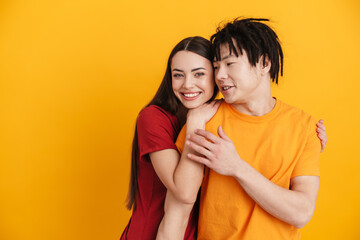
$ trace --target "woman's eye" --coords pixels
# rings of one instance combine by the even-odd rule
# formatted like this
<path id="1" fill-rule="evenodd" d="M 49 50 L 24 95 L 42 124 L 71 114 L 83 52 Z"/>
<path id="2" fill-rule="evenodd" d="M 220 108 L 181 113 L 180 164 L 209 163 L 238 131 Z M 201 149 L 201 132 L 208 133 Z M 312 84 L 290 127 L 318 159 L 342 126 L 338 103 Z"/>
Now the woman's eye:
<path id="1" fill-rule="evenodd" d="M 232 65 L 234 62 L 228 62 L 227 65 L 228 66 Z"/>
<path id="2" fill-rule="evenodd" d="M 195 73 L 196 78 L 197 77 L 200 77 L 206 74 L 203 73 L 201 72 L 198 73 Z"/>
<path id="3" fill-rule="evenodd" d="M 173 77 L 175 78 L 179 78 L 183 76 L 180 74 L 174 74 Z"/>
<path id="4" fill-rule="evenodd" d="M 218 66 L 215 66 L 213 67 L 215 71 L 216 70 L 218 69 Z"/>

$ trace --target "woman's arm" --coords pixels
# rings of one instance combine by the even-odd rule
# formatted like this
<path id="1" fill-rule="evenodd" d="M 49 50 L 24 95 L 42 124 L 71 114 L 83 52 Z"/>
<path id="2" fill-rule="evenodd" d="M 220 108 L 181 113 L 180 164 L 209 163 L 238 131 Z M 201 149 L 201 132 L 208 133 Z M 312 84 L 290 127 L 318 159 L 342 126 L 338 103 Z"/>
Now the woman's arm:
<path id="1" fill-rule="evenodd" d="M 170 191 L 168 191 L 166 197 L 164 209 L 165 213 L 163 218 L 159 226 L 157 235 L 156 240 L 183 240 L 185 235 L 186 229 L 189 221 L 189 217 L 193 208 L 194 203 L 188 204 L 184 203 L 175 198 Z"/>
<path id="2" fill-rule="evenodd" d="M 198 190 L 200 186 L 202 180 L 203 170 L 203 165 L 187 159 L 186 154 L 192 152 L 188 146 L 183 149 L 183 154 L 179 163 L 180 156 L 179 152 L 173 149 L 167 149 L 155 152 L 149 154 L 152 164 L 158 176 L 167 189 L 167 190 L 171 192 L 173 197 L 177 199 L 177 201 L 183 202 L 185 204 L 192 204 L 195 202 Z M 202 124 L 198 122 L 190 120 L 187 126 L 187 134 L 193 133 L 196 128 L 204 129 L 205 124 Z M 176 172 L 178 173 L 178 177 L 175 181 L 175 177 Z M 185 187 L 188 186 L 189 188 Z"/>
<path id="3" fill-rule="evenodd" d="M 189 147 L 184 146 L 180 162 L 179 161 L 180 155 L 175 149 L 167 149 L 150 153 L 149 155 L 154 168 L 161 181 L 177 200 L 186 204 L 192 204 L 195 202 L 199 188 L 201 184 L 203 175 L 203 165 L 190 160 L 186 157 L 188 153 L 195 153 Z M 212 118 L 220 105 L 221 101 L 213 101 L 212 103 L 204 105 L 196 109 L 190 110 L 188 114 L 187 121 L 186 135 L 190 135 L 197 129 L 205 129 L 205 123 Z"/>
<path id="4" fill-rule="evenodd" d="M 175 155 L 179 155 L 179 153 L 170 149 L 152 153 L 150 155 L 151 160 L 158 176 L 167 188 L 167 192 L 164 209 L 165 213 L 158 230 L 157 240 L 183 240 L 191 211 L 196 200 L 196 196 L 202 181 L 203 173 L 203 165 L 187 159 L 187 153 L 191 153 L 189 147 L 184 147 L 179 165 L 178 166 L 178 161 L 171 161 L 171 158 L 175 159 Z M 196 121 L 188 120 L 187 129 L 187 134 L 194 133 L 192 132 L 197 128 L 205 129 L 205 125 L 196 124 Z M 175 173 L 178 172 L 178 177 L 176 182 L 175 180 Z"/>
<path id="5" fill-rule="evenodd" d="M 184 146 L 180 161 L 173 174 L 173 178 L 167 181 L 170 182 L 165 204 L 165 214 L 159 228 L 157 238 L 158 240 L 169 239 L 183 239 L 191 211 L 194 203 L 195 203 L 198 191 L 202 182 L 204 166 L 187 158 L 187 153 L 194 153 L 189 147 Z M 191 135 L 197 128 L 205 129 L 205 123 L 213 117 L 221 103 L 221 101 L 216 101 L 202 106 L 195 110 L 189 110 L 187 121 L 186 135 Z M 170 169 L 172 170 L 174 166 Z"/>
<path id="6" fill-rule="evenodd" d="M 180 191 L 188 201 L 184 203 L 195 202 L 203 177 L 204 168 L 203 164 L 200 164 L 189 159 L 188 156 L 189 153 L 195 153 L 194 150 L 189 147 L 184 145 L 183 151 L 181 157 L 181 159 L 175 171 L 174 176 L 174 180 L 177 186 Z M 221 104 L 222 100 L 216 100 L 209 104 L 205 104 L 195 109 L 190 110 L 187 117 L 186 138 L 187 138 L 194 133 L 196 129 L 205 129 L 205 124 L 214 116 L 218 109 Z"/>

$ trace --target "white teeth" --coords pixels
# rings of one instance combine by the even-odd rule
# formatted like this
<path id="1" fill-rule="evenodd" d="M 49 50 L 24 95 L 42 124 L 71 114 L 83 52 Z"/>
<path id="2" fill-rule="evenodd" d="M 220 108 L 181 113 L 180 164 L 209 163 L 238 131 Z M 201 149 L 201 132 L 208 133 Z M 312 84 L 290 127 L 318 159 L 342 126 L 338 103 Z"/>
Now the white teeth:
<path id="1" fill-rule="evenodd" d="M 223 90 L 226 90 L 230 88 L 229 86 L 225 86 L 227 87 L 223 87 Z"/>
<path id="2" fill-rule="evenodd" d="M 201 93 L 199 93 L 185 94 L 184 92 L 184 96 L 187 97 L 194 97 L 200 94 Z"/>

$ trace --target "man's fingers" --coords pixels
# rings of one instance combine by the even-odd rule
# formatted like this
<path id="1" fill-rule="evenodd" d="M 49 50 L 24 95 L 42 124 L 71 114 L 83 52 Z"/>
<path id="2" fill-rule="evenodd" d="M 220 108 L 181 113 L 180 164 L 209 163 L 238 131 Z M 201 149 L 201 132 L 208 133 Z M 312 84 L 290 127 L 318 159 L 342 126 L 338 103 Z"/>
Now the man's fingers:
<path id="1" fill-rule="evenodd" d="M 322 133 L 318 133 L 318 137 L 323 141 L 327 141 L 327 139 L 326 134 Z"/>
<path id="2" fill-rule="evenodd" d="M 219 126 L 217 130 L 218 134 L 221 138 L 230 141 L 228 140 L 232 141 L 231 140 L 226 134 L 223 130 L 221 126 Z"/>
<path id="3" fill-rule="evenodd" d="M 193 142 L 189 140 L 187 142 L 186 140 L 186 145 L 187 145 L 192 149 L 198 153 L 208 158 L 211 154 L 211 152 L 207 149 L 204 147 Z"/>
<path id="4" fill-rule="evenodd" d="M 318 124 L 317 127 L 317 131 L 326 131 L 326 127 L 324 125 Z"/>
<path id="5" fill-rule="evenodd" d="M 326 146 L 326 142 L 322 141 L 321 148 L 321 152 L 323 152 Z"/>
<path id="6" fill-rule="evenodd" d="M 216 143 L 220 142 L 221 139 L 213 134 L 207 131 L 201 129 L 197 129 L 196 131 L 195 129 L 195 134 L 199 136 L 201 136 L 209 140 L 214 143 Z"/>
<path id="7" fill-rule="evenodd" d="M 187 156 L 189 159 L 205 165 L 208 166 L 209 166 L 210 162 L 209 160 L 203 157 L 201 157 L 191 153 L 188 153 Z"/>
<path id="8" fill-rule="evenodd" d="M 187 139 L 190 140 L 192 142 L 196 143 L 196 144 L 204 147 L 209 150 L 210 150 L 214 147 L 212 147 L 213 143 L 210 142 L 205 138 L 201 136 L 195 134 L 191 134 L 189 138 Z"/>

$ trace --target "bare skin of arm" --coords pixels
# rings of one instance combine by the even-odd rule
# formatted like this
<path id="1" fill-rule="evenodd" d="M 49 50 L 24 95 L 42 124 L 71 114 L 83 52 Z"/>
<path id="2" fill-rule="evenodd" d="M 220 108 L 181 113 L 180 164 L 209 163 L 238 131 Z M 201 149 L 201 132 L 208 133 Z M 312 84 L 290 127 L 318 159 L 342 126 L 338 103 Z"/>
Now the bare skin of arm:
<path id="1" fill-rule="evenodd" d="M 165 202 L 164 212 L 165 211 L 163 219 L 159 227 L 158 232 L 157 239 L 183 239 L 191 211 L 196 200 L 197 194 L 201 184 L 203 176 L 204 166 L 187 158 L 187 154 L 194 152 L 188 147 L 184 146 L 183 153 L 179 162 L 179 154 L 176 150 L 169 149 L 152 153 L 150 154 L 150 158 L 157 174 L 168 190 Z M 186 134 L 189 135 L 199 128 L 204 130 L 205 124 L 216 112 L 221 102 L 219 101 L 215 101 L 211 103 L 203 105 L 195 110 L 190 110 L 188 114 Z"/>

